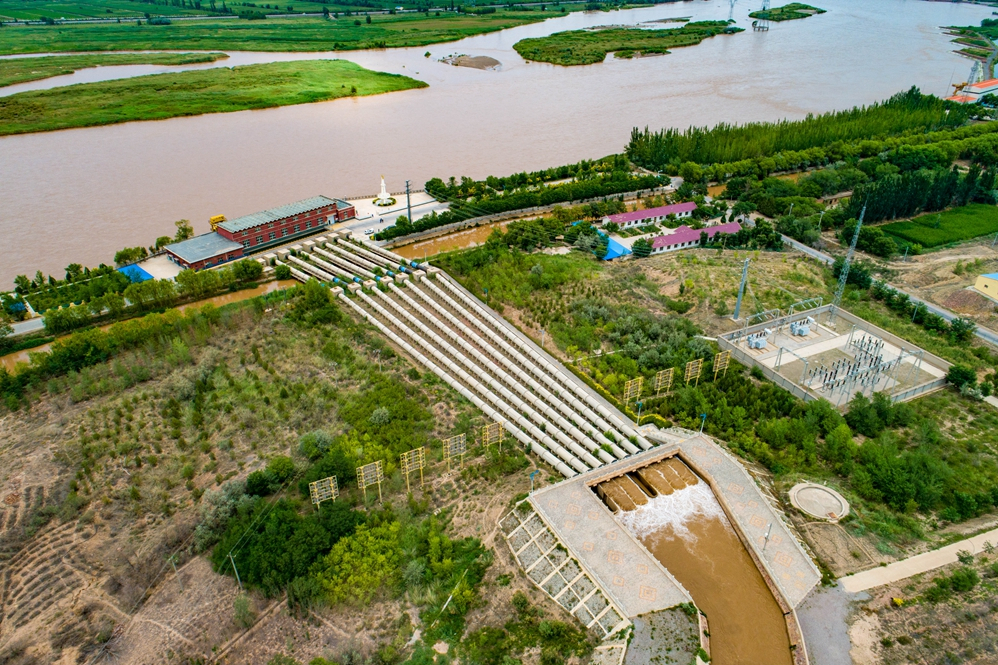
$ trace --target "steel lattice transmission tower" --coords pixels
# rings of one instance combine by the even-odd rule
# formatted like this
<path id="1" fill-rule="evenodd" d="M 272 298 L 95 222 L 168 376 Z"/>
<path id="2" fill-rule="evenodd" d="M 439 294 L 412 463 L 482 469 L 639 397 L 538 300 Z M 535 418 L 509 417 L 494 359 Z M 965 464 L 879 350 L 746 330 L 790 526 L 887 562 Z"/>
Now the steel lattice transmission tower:
<path id="1" fill-rule="evenodd" d="M 770 0 L 763 0 L 762 7 L 760 11 L 761 17 L 753 22 L 752 26 L 755 31 L 769 31 L 769 22 L 768 13 L 770 9 Z"/>
<path id="2" fill-rule="evenodd" d="M 729 15 L 728 20 L 730 23 L 733 19 L 733 13 L 736 0 L 729 0 Z"/>
<path id="3" fill-rule="evenodd" d="M 836 290 L 832 306 L 829 311 L 829 317 L 828 322 L 833 324 L 837 310 L 840 306 L 848 277 L 851 264 L 864 218 L 866 209 L 866 204 L 864 204 L 858 219 L 856 228 L 840 273 Z"/>

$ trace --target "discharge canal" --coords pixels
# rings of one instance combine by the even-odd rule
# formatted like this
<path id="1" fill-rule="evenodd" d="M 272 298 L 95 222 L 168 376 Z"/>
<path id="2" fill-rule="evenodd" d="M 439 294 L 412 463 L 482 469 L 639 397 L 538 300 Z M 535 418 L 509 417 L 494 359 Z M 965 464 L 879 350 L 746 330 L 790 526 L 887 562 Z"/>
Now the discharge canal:
<path id="1" fill-rule="evenodd" d="M 669 18 L 728 19 L 728 0 L 685 1 L 611 12 L 580 12 L 534 24 L 429 47 L 334 53 L 231 53 L 219 66 L 311 58 L 344 58 L 374 70 L 410 75 L 431 85 L 426 89 L 264 110 L 196 116 L 0 138 L 0 238 L 0 286 L 9 285 L 15 274 L 58 273 L 71 261 L 96 266 L 125 246 L 147 245 L 172 230 L 175 219 L 191 219 L 197 232 L 206 232 L 210 215 L 240 216 L 318 194 L 345 197 L 374 194 L 383 173 L 391 191 L 401 191 L 407 178 L 417 188 L 431 177 L 503 175 L 600 157 L 623 150 L 633 127 L 680 127 L 792 118 L 879 101 L 914 85 L 939 96 L 967 76 L 971 63 L 958 55 L 941 26 L 977 24 L 991 15 L 991 6 L 914 0 L 822 0 L 826 14 L 772 25 L 768 32 L 752 32 L 749 14 L 758 4 L 736 3 L 733 17 L 746 33 L 716 37 L 660 57 L 613 60 L 576 68 L 526 62 L 511 48 L 519 39 L 607 24 L 647 24 Z M 151 72 L 152 67 L 85 69 L 72 77 L 32 84 L 36 87 Z M 451 53 L 493 57 L 503 65 L 494 72 L 442 63 Z"/>
<path id="2" fill-rule="evenodd" d="M 616 509 L 616 517 L 691 594 L 696 604 L 708 617 L 712 662 L 718 665 L 792 665 L 789 636 L 782 611 L 708 485 L 700 479 L 679 458 L 671 458 L 597 485 L 595 491 L 612 510 Z"/>

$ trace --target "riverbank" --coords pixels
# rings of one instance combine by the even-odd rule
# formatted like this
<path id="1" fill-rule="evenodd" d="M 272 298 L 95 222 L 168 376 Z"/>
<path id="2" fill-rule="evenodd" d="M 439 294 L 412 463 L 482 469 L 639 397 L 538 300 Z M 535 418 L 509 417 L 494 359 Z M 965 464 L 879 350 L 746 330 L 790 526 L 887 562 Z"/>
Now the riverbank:
<path id="1" fill-rule="evenodd" d="M 709 38 L 722 33 L 728 34 L 743 31 L 730 25 L 726 21 L 698 21 L 673 29 L 651 30 L 637 27 L 612 27 L 561 32 L 546 37 L 525 39 L 518 42 L 513 47 L 524 59 L 566 66 L 593 64 L 603 62 L 609 53 L 614 53 L 619 58 L 629 58 L 635 55 L 668 54 L 668 49 L 696 45 Z"/>
<path id="2" fill-rule="evenodd" d="M 405 76 L 370 71 L 351 62 L 339 60 L 316 60 L 263 64 L 243 67 L 197 70 L 27 92 L 0 99 L 0 135 L 8 135 L 177 117 L 294 105 L 427 87 L 426 83 Z"/>
<path id="3" fill-rule="evenodd" d="M 259 20 L 189 21 L 165 25 L 116 24 L 40 26 L 18 26 L 4 31 L 0 54 L 15 54 L 61 52 L 181 49 L 292 52 L 412 47 L 440 43 L 542 21 L 564 15 L 561 11 L 533 11 L 504 11 L 481 15 L 445 12 L 432 16 L 412 14 L 341 17 L 337 19 L 316 17 Z"/>
<path id="4" fill-rule="evenodd" d="M 224 53 L 136 53 L 131 54 L 82 55 L 66 56 L 50 56 L 31 58 L 0 59 L 0 87 L 71 74 L 81 69 L 105 66 L 136 65 L 184 65 L 215 62 L 230 57 Z"/>

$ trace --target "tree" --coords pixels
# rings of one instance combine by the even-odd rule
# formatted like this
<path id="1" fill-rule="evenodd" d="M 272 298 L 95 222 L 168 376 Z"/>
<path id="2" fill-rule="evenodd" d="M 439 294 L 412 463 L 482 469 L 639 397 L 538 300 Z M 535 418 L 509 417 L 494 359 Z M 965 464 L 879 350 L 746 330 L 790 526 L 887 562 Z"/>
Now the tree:
<path id="1" fill-rule="evenodd" d="M 631 248 L 635 257 L 642 258 L 648 257 L 652 250 L 652 244 L 646 239 L 642 238 L 634 242 Z"/>
<path id="2" fill-rule="evenodd" d="M 15 290 L 18 294 L 22 295 L 26 294 L 32 290 L 32 281 L 24 275 L 17 275 L 14 280 Z"/>
<path id="3" fill-rule="evenodd" d="M 75 263 L 70 263 L 66 268 L 66 281 L 74 281 L 80 277 L 83 273 L 83 268 L 81 264 Z"/>
<path id="4" fill-rule="evenodd" d="M 262 274 L 263 270 L 263 266 L 255 260 L 249 259 L 244 259 L 235 263 L 232 267 L 232 271 L 237 281 L 243 282 L 257 280 Z"/>
<path id="5" fill-rule="evenodd" d="M 290 267 L 282 264 L 275 267 L 274 272 L 276 279 L 283 280 L 291 279 L 292 275 Z"/>
<path id="6" fill-rule="evenodd" d="M 169 236 L 161 236 L 156 239 L 154 246 L 154 250 L 157 251 L 161 250 L 164 247 L 174 242 L 174 239 Z"/>
<path id="7" fill-rule="evenodd" d="M 954 364 L 949 370 L 946 377 L 949 382 L 959 389 L 966 385 L 973 386 L 976 382 L 976 372 L 972 369 L 966 366 L 959 364 Z"/>
<path id="8" fill-rule="evenodd" d="M 974 336 L 976 329 L 976 324 L 971 320 L 963 318 L 955 318 L 950 324 L 950 335 L 953 341 L 964 343 L 969 342 Z"/>
<path id="9" fill-rule="evenodd" d="M 190 222 L 184 218 L 175 222 L 175 225 L 177 230 L 174 239 L 175 242 L 179 242 L 190 238 L 194 236 L 193 228 Z"/>
<path id="10" fill-rule="evenodd" d="M 12 346 L 13 346 L 13 338 L 10 336 L 13 334 L 13 330 L 12 326 L 4 322 L 0 322 L 0 352 L 4 351 Z"/>
<path id="11" fill-rule="evenodd" d="M 114 257 L 114 261 L 117 266 L 122 266 L 136 262 L 147 257 L 148 253 L 146 247 L 127 247 L 117 252 Z"/>
<path id="12" fill-rule="evenodd" d="M 212 294 L 219 289 L 219 276 L 217 272 L 208 270 L 197 271 L 193 270 L 185 270 L 176 276 L 176 281 L 180 286 L 181 293 L 196 299 L 202 298 Z"/>

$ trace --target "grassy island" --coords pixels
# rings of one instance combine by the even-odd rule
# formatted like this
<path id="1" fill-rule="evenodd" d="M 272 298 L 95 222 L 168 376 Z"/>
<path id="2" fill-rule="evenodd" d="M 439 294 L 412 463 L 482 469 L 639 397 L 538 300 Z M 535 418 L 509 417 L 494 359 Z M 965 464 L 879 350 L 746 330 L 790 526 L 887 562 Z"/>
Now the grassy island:
<path id="1" fill-rule="evenodd" d="M 803 19 L 813 15 L 826 13 L 826 10 L 801 3 L 791 3 L 780 7 L 776 7 L 765 11 L 757 11 L 749 14 L 750 17 L 756 19 L 765 19 L 776 22 L 786 21 L 790 20 Z"/>
<path id="2" fill-rule="evenodd" d="M 652 30 L 633 27 L 612 27 L 561 32 L 546 37 L 525 39 L 515 43 L 514 48 L 524 59 L 568 66 L 592 64 L 602 62 L 608 53 L 615 53 L 617 57 L 628 58 L 637 55 L 666 54 L 668 49 L 695 45 L 718 34 L 742 31 L 723 21 L 703 21 L 688 23 L 679 28 Z"/>
<path id="3" fill-rule="evenodd" d="M 423 46 L 505 29 L 565 15 L 554 11 L 504 11 L 484 14 L 438 12 L 440 16 L 411 13 L 393 15 L 288 18 L 265 20 L 218 20 L 176 21 L 169 25 L 149 25 L 143 22 L 41 26 L 15 26 L 5 29 L 0 44 L 0 54 L 96 51 L 149 50 L 205 50 L 292 51 L 298 52 Z"/>
<path id="4" fill-rule="evenodd" d="M 120 80 L 75 85 L 47 90 L 26 92 L 0 99 L 0 135 L 5 135 L 204 114 L 266 108 L 323 101 L 350 96 L 362 96 L 425 87 L 425 83 L 404 76 L 371 71 L 340 59 L 275 63 L 144 76 Z"/>
<path id="5" fill-rule="evenodd" d="M 159 53 L 143 54 L 130 54 L 84 55 L 64 56 L 49 56 L 33 58 L 0 59 L 0 87 L 33 81 L 61 75 L 69 75 L 81 69 L 104 66 L 148 64 L 149 65 L 181 65 L 212 62 L 229 57 L 223 53 Z"/>

